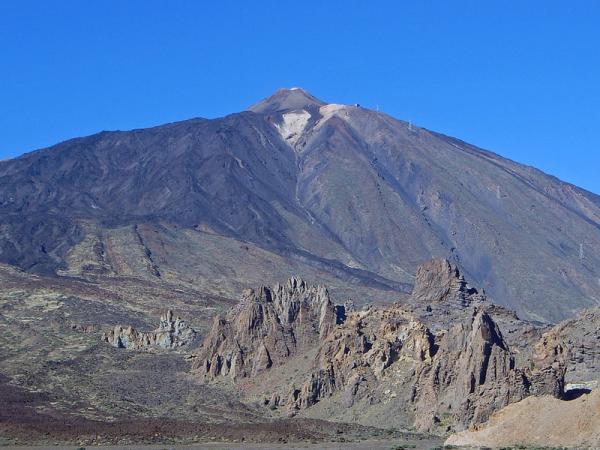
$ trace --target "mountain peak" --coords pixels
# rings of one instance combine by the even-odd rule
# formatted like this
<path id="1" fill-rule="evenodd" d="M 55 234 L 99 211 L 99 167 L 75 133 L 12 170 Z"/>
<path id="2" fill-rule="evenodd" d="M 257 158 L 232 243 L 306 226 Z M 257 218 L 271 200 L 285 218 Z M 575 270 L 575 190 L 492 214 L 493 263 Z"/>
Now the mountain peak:
<path id="1" fill-rule="evenodd" d="M 250 107 L 249 110 L 258 113 L 270 113 L 280 111 L 286 111 L 291 110 L 317 108 L 326 104 L 326 103 L 318 99 L 302 88 L 296 87 L 291 88 L 283 88 L 276 91 L 275 93 Z"/>

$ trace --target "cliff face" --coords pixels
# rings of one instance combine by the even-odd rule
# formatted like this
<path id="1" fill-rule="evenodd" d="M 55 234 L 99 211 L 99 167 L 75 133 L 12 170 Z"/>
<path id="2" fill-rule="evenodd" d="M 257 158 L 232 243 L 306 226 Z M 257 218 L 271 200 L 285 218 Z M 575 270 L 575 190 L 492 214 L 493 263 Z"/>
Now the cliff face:
<path id="1" fill-rule="evenodd" d="M 542 446 L 546 445 L 588 448 L 599 448 L 600 434 L 598 423 L 599 400 L 597 363 L 598 357 L 598 326 L 600 314 L 597 307 L 583 312 L 575 318 L 559 324 L 546 331 L 534 347 L 532 355 L 533 370 L 530 376 L 531 384 L 530 392 L 535 395 L 517 403 L 511 404 L 492 414 L 489 422 L 449 437 L 446 445 L 505 447 L 520 445 Z"/>
<path id="2" fill-rule="evenodd" d="M 487 421 L 492 413 L 508 404 L 516 402 L 530 395 L 552 395 L 561 397 L 564 384 L 565 362 L 563 357 L 561 344 L 557 342 L 553 343 L 557 347 L 540 346 L 538 357 L 532 367 L 516 367 L 514 356 L 503 337 L 499 327 L 485 310 L 473 310 L 470 317 L 452 326 L 439 341 L 439 347 L 431 363 L 422 365 L 417 378 L 416 413 L 416 424 L 421 429 L 430 429 L 442 422 L 443 418 L 450 416 L 455 428 L 464 428 Z"/>
<path id="3" fill-rule="evenodd" d="M 513 353 L 494 317 L 505 323 L 510 316 L 511 333 L 518 324 L 524 329 L 530 326 L 488 302 L 484 295 L 468 285 L 456 267 L 445 260 L 434 260 L 418 268 L 414 293 L 407 303 L 355 311 L 348 311 L 332 304 L 323 288 L 307 287 L 303 282 L 291 280 L 283 286 L 247 292 L 238 306 L 231 310 L 227 318 L 217 318 L 198 355 L 197 371 L 206 381 L 224 375 L 236 379 L 270 373 L 276 381 L 278 372 L 293 357 L 311 350 L 317 355 L 307 360 L 290 387 L 280 382 L 268 402 L 273 407 L 283 407 L 294 414 L 311 415 L 311 410 L 330 405 L 331 414 L 346 410 L 362 410 L 366 419 L 372 410 L 381 415 L 402 414 L 420 430 L 460 429 L 486 421 L 494 411 L 528 396 L 548 394 L 561 396 L 564 384 L 566 349 L 559 339 L 545 334 L 535 348 L 534 356 L 518 367 Z"/>
<path id="4" fill-rule="evenodd" d="M 548 338 L 549 342 L 556 339 L 566 343 L 570 350 L 569 355 L 569 362 L 566 377 L 566 382 L 575 385 L 587 385 L 590 387 L 597 387 L 598 379 L 598 373 L 600 358 L 600 348 L 598 344 L 600 341 L 600 308 L 592 308 L 582 312 L 575 317 L 558 324 L 550 330 Z"/>

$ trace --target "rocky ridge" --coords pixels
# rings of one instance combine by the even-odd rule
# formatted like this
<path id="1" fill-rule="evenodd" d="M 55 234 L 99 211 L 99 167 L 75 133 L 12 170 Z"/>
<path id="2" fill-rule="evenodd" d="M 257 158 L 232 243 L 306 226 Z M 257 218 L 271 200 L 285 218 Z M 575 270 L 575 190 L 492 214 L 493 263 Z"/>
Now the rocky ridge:
<path id="1" fill-rule="evenodd" d="M 248 291 L 226 318 L 217 317 L 198 354 L 197 371 L 207 382 L 225 375 L 236 381 L 263 373 L 275 373 L 295 356 L 304 353 L 307 361 L 294 377 L 291 389 L 285 384 L 271 394 L 265 403 L 292 413 L 311 417 L 312 411 L 329 405 L 334 417 L 344 410 L 361 410 L 363 418 L 387 416 L 415 426 L 420 430 L 458 430 L 486 421 L 493 412 L 530 395 L 562 396 L 568 351 L 556 334 L 544 334 L 524 364 L 517 364 L 515 354 L 504 337 L 499 322 L 511 333 L 520 326 L 525 334 L 532 325 L 521 321 L 513 314 L 488 302 L 484 294 L 469 286 L 455 265 L 444 259 L 437 259 L 421 266 L 417 272 L 414 292 L 407 303 L 355 311 L 332 304 L 323 287 L 308 287 L 304 282 L 293 279 L 281 286 Z M 529 333 L 537 339 L 542 333 Z"/>
<path id="2" fill-rule="evenodd" d="M 195 330 L 179 317 L 174 317 L 172 310 L 167 310 L 160 318 L 159 326 L 156 330 L 148 332 L 138 331 L 134 327 L 118 325 L 113 329 L 103 333 L 102 340 L 117 348 L 124 348 L 137 350 L 153 348 L 171 349 L 188 345 L 196 339 L 196 334 Z"/>

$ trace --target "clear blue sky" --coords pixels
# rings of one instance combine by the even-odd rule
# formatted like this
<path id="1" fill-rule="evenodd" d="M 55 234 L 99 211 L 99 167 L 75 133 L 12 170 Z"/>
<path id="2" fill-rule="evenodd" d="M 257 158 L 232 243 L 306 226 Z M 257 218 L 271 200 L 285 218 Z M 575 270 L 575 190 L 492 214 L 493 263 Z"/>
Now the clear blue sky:
<path id="1" fill-rule="evenodd" d="M 0 2 L 0 160 L 73 137 L 105 130 L 143 127 L 199 116 L 212 118 L 241 110 L 280 87 L 302 86 L 324 100 L 343 103 L 358 102 L 431 129 L 454 136 L 524 163 L 530 164 L 600 194 L 600 2 L 596 1 L 348 1 L 151 1 L 46 1 L 6 0 Z"/>

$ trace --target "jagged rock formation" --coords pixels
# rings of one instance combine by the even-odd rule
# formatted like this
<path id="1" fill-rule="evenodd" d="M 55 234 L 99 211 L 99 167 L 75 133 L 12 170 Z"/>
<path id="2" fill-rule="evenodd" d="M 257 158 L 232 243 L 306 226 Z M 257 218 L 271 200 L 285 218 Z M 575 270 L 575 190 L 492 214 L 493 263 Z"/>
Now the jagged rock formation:
<path id="1" fill-rule="evenodd" d="M 498 326 L 489 314 L 482 309 L 473 309 L 471 317 L 450 327 L 447 333 L 438 337 L 439 346 L 431 363 L 424 364 L 416 382 L 416 424 L 421 429 L 431 429 L 445 417 L 451 416 L 451 422 L 446 428 L 464 428 L 487 421 L 492 413 L 508 404 L 516 402 L 530 395 L 552 395 L 560 398 L 563 392 L 565 367 L 564 349 L 558 341 L 542 341 L 537 347 L 537 357 L 531 367 L 517 367 L 513 355 Z"/>
<path id="2" fill-rule="evenodd" d="M 422 324 L 414 320 L 408 312 L 398 308 L 381 310 L 371 309 L 350 314 L 344 324 L 336 329 L 320 346 L 312 372 L 300 389 L 292 389 L 288 406 L 297 409 L 309 407 L 340 390 L 344 390 L 344 404 L 350 408 L 362 395 L 371 396 L 370 390 L 364 388 L 369 382 L 379 380 L 390 365 L 403 358 L 415 358 L 421 361 L 432 357 L 434 338 Z"/>
<path id="3" fill-rule="evenodd" d="M 343 404 L 349 406 L 366 399 L 368 404 L 378 400 L 374 394 L 376 385 L 388 383 L 400 386 L 405 398 L 414 406 L 414 424 L 421 430 L 433 430 L 439 426 L 462 429 L 472 424 L 485 422 L 494 411 L 533 394 L 538 395 L 548 394 L 561 396 L 564 374 L 563 352 L 546 342 L 539 346 L 540 354 L 532 369 L 516 368 L 514 358 L 497 325 L 488 313 L 476 308 L 469 311 L 470 316 L 455 324 L 446 331 L 436 334 L 402 308 L 362 316 L 352 317 L 329 337 L 320 349 L 315 368 L 301 388 L 292 390 L 289 406 L 299 409 L 309 407 L 339 391 L 343 391 Z"/>
<path id="4" fill-rule="evenodd" d="M 228 313 L 226 317 L 217 316 L 214 320 L 212 328 L 206 337 L 200 350 L 196 367 L 203 376 L 210 379 L 219 376 L 228 376 L 234 379 L 256 375 L 273 366 L 282 363 L 289 357 L 318 345 L 319 341 L 328 335 L 344 315 L 343 309 L 332 304 L 327 289 L 322 286 L 308 286 L 302 279 L 292 278 L 282 285 L 278 284 L 272 288 L 264 286 L 256 290 L 251 289 L 244 292 L 241 302 Z"/>
<path id="5" fill-rule="evenodd" d="M 438 337 L 438 347 L 432 360 L 418 368 L 415 386 L 416 420 L 419 429 L 429 429 L 445 415 L 452 415 L 453 421 L 463 426 L 474 422 L 478 423 L 486 420 L 490 412 L 498 408 L 499 403 L 507 403 L 517 401 L 527 395 L 527 381 L 523 375 L 515 370 L 513 358 L 497 325 L 488 314 L 480 310 L 473 310 L 472 316 L 461 322 L 454 324 L 445 334 Z"/>
<path id="6" fill-rule="evenodd" d="M 167 309 L 166 313 L 161 316 L 159 326 L 156 330 L 148 332 L 139 331 L 131 326 L 124 326 L 118 325 L 113 329 L 103 334 L 102 340 L 118 348 L 125 348 L 139 350 L 153 347 L 157 348 L 170 349 L 184 346 L 189 344 L 196 338 L 196 332 L 185 321 L 178 317 L 174 318 L 173 311 Z"/>
<path id="7" fill-rule="evenodd" d="M 229 319 L 217 318 L 211 332 L 202 346 L 197 367 L 205 380 L 228 374 L 233 379 L 255 375 L 285 364 L 289 358 L 316 346 L 316 356 L 304 366 L 304 375 L 297 376 L 291 389 L 286 386 L 271 395 L 268 404 L 310 416 L 311 408 L 325 401 L 333 405 L 333 412 L 353 408 L 365 412 L 379 408 L 379 413 L 390 417 L 403 413 L 419 430 L 460 429 L 486 421 L 494 411 L 531 395 L 562 395 L 567 351 L 559 336 L 551 333 L 543 334 L 532 355 L 519 367 L 495 317 L 512 332 L 519 321 L 526 332 L 530 325 L 488 302 L 483 294 L 468 285 L 456 267 L 447 261 L 442 259 L 428 262 L 418 269 L 414 293 L 407 303 L 355 311 L 344 311 L 345 320 L 341 321 L 323 288 L 300 288 L 302 301 L 291 301 L 299 295 L 292 280 L 284 287 L 274 288 L 275 296 L 268 287 L 246 294 L 239 306 L 229 314 Z M 281 320 L 281 310 L 302 311 L 298 304 L 305 305 L 304 314 L 283 314 L 293 320 Z M 327 317 L 324 331 L 322 317 Z"/>

